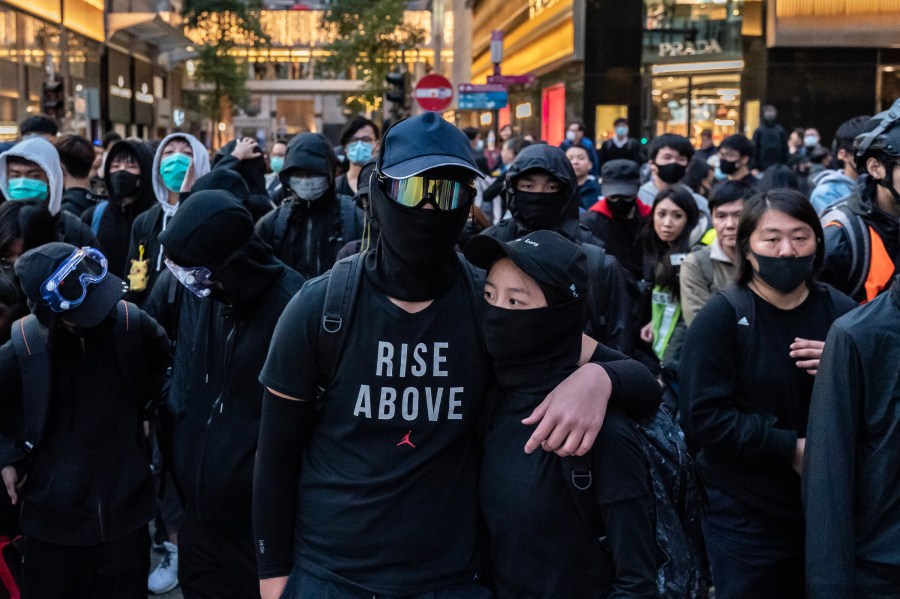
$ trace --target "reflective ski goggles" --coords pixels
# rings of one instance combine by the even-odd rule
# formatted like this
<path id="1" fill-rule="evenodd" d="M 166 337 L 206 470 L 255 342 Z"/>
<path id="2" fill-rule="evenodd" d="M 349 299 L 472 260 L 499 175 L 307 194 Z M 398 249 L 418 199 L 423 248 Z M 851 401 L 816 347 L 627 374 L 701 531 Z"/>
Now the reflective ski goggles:
<path id="1" fill-rule="evenodd" d="M 215 284 L 212 280 L 212 274 L 210 270 L 204 267 L 182 267 L 177 265 L 168 258 L 165 258 L 164 261 L 167 267 L 182 285 L 199 298 L 204 298 L 210 295 Z"/>
<path id="2" fill-rule="evenodd" d="M 108 273 L 108 263 L 106 258 L 100 251 L 90 247 L 83 247 L 74 251 L 41 286 L 41 295 L 53 312 L 60 313 L 76 308 L 83 302 L 87 294 L 89 286 L 100 283 Z"/>
<path id="3" fill-rule="evenodd" d="M 465 205 L 474 198 L 476 190 L 473 185 L 449 179 L 442 179 L 419 176 L 415 176 L 404 179 L 396 179 L 384 177 L 379 178 L 388 197 L 403 206 L 413 208 L 422 206 L 426 202 L 433 204 L 437 209 L 445 211 L 453 210 Z"/>

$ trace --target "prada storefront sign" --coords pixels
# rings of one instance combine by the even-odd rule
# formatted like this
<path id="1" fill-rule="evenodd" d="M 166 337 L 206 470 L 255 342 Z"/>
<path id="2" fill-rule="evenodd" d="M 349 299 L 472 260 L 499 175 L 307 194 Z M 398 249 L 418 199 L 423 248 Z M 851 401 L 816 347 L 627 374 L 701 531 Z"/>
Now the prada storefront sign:
<path id="1" fill-rule="evenodd" d="M 109 47 L 107 51 L 108 111 L 110 121 L 120 123 L 132 123 L 132 112 L 133 84 L 131 70 L 131 57 Z"/>
<path id="2" fill-rule="evenodd" d="M 707 61 L 738 60 L 742 59 L 742 41 L 743 3 L 739 1 L 732 3 L 699 3 L 687 0 L 645 0 L 645 11 L 642 60 L 645 65 Z"/>

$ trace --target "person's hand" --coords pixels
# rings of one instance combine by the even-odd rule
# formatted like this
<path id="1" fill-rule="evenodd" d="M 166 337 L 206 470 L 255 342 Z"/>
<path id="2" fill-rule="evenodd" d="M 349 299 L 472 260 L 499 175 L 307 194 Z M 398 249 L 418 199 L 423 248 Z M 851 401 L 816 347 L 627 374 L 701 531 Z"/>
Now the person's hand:
<path id="1" fill-rule="evenodd" d="M 598 364 L 590 363 L 581 367 L 556 387 L 534 411 L 522 423 L 527 426 L 538 424 L 525 446 L 525 453 L 530 454 L 540 446 L 546 451 L 554 452 L 563 457 L 573 455 L 584 455 L 590 450 L 603 423 L 612 389 L 612 383 L 605 369 Z"/>
<path id="2" fill-rule="evenodd" d="M 260 599 L 279 599 L 283 593 L 289 576 L 282 576 L 280 577 L 262 579 L 259 581 L 260 595 Z"/>
<path id="3" fill-rule="evenodd" d="M 807 371 L 810 375 L 815 376 L 824 347 L 824 341 L 807 340 L 800 338 L 795 338 L 794 342 L 790 346 L 790 357 L 794 359 L 797 367 Z"/>
<path id="4" fill-rule="evenodd" d="M 18 492 L 22 487 L 27 479 L 27 474 L 20 482 L 18 479 L 18 474 L 15 467 L 11 465 L 3 467 L 0 471 L 5 487 L 13 505 L 16 505 L 18 497 Z"/>
<path id="5" fill-rule="evenodd" d="M 261 156 L 257 141 L 248 137 L 237 139 L 234 149 L 232 151 L 231 156 L 239 160 L 244 160 Z"/>
<path id="6" fill-rule="evenodd" d="M 797 472 L 797 474 L 802 476 L 802 471 L 805 448 L 805 437 L 797 439 L 792 465 L 793 469 Z"/>
<path id="7" fill-rule="evenodd" d="M 652 322 L 642 327 L 640 331 L 640 339 L 647 343 L 653 343 L 653 331 Z"/>
<path id="8" fill-rule="evenodd" d="M 196 180 L 195 176 L 194 167 L 194 160 L 192 157 L 188 167 L 188 168 L 181 186 L 180 191 L 182 193 L 190 192 Z"/>

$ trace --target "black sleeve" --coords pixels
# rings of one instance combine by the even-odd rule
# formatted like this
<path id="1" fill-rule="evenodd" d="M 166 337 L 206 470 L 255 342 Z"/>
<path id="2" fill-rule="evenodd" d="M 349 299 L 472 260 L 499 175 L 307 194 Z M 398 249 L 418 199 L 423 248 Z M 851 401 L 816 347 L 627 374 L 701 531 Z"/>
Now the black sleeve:
<path id="1" fill-rule="evenodd" d="M 662 389 L 656 378 L 648 368 L 641 363 L 599 343 L 589 362 L 602 366 L 611 379 L 612 391 L 610 398 L 610 405 L 622 409 L 630 418 L 644 418 L 650 416 L 658 409 L 662 395 Z"/>
<path id="2" fill-rule="evenodd" d="M 167 370 L 172 360 L 172 345 L 164 329 L 147 313 L 141 311 L 141 331 L 143 352 L 145 357 L 144 364 L 148 371 L 148 390 L 151 403 L 150 409 L 151 413 L 163 399 L 162 391 L 167 375 Z"/>
<path id="3" fill-rule="evenodd" d="M 27 458 L 27 454 L 17 441 L 21 436 L 22 416 L 23 412 L 21 392 L 21 375 L 17 356 L 12 341 L 8 341 L 0 347 L 0 387 L 3 391 L 0 402 L 0 468 L 13 464 Z"/>
<path id="4" fill-rule="evenodd" d="M 598 479 L 597 497 L 600 504 L 607 546 L 610 552 L 613 564 L 612 597 L 656 597 L 656 556 L 655 505 L 647 463 L 636 432 L 630 422 L 618 411 L 613 410 L 597 439 L 593 451 Z"/>
<path id="5" fill-rule="evenodd" d="M 634 335 L 625 275 L 619 262 L 612 256 L 607 254 L 604 260 L 604 284 L 607 306 L 606 314 L 607 322 L 607 344 L 627 355 L 632 355 Z"/>
<path id="6" fill-rule="evenodd" d="M 827 223 L 823 229 L 824 236 L 825 254 L 818 280 L 828 284 L 845 293 L 851 293 L 850 284 L 852 252 L 848 238 L 848 234 L 840 225 Z"/>
<path id="7" fill-rule="evenodd" d="M 280 210 L 287 209 L 284 207 L 278 206 L 280 207 L 271 211 L 257 221 L 255 229 L 257 234 L 268 244 L 271 246 L 273 241 L 274 233 L 274 223 Z"/>
<path id="8" fill-rule="evenodd" d="M 501 175 L 496 178 L 484 191 L 482 197 L 484 202 L 492 201 L 499 195 L 502 190 L 505 177 Z"/>
<path id="9" fill-rule="evenodd" d="M 299 477 L 302 452 L 313 424 L 313 402 L 289 400 L 272 394 L 267 389 L 264 393 L 259 439 L 254 470 L 253 491 L 253 526 L 257 557 L 258 577 L 263 579 L 290 575 L 293 563 L 294 523 L 296 519 L 297 482 Z"/>
<path id="10" fill-rule="evenodd" d="M 806 515 L 806 562 L 809 597 L 854 597 L 856 542 L 853 514 L 859 509 L 855 507 L 855 481 L 861 406 L 864 395 L 864 364 L 851 335 L 839 322 L 829 332 L 816 377 L 811 401 L 804 459 L 804 472 L 801 480 L 804 508 Z"/>

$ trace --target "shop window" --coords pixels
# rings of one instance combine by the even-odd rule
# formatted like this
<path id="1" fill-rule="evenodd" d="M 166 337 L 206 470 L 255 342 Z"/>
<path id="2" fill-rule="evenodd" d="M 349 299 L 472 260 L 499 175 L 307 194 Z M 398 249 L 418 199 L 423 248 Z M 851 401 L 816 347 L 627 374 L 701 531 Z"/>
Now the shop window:
<path id="1" fill-rule="evenodd" d="M 651 93 L 655 134 L 674 133 L 688 137 L 695 145 L 699 145 L 700 133 L 707 128 L 713 132 L 713 139 L 716 144 L 729 135 L 738 132 L 741 118 L 740 109 L 740 75 L 736 73 L 657 77 L 652 79 Z"/>
<path id="2" fill-rule="evenodd" d="M 541 139 L 554 146 L 561 144 L 565 137 L 566 124 L 565 117 L 565 84 L 561 83 L 542 89 Z"/>

